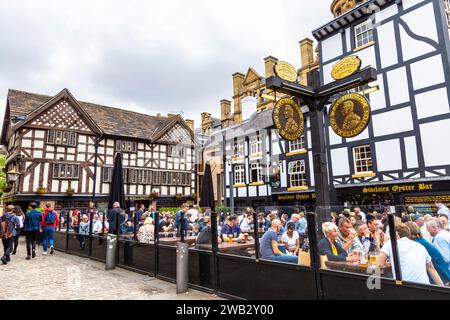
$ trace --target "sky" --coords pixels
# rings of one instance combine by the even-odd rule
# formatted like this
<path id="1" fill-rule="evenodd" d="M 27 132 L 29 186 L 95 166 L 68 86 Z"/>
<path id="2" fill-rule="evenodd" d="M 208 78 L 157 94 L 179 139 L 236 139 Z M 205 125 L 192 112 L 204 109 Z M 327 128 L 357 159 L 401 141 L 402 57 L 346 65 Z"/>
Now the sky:
<path id="1" fill-rule="evenodd" d="M 159 1 L 147 0 L 107 1 L 99 0 L 31 1 L 17 0 L 11 1 L 1 0 L 0 5 L 0 112 L 3 118 L 8 88 L 43 94 L 54 95 L 64 88 L 68 88 L 76 99 L 150 114 L 182 113 L 185 118 L 195 120 L 195 127 L 200 127 L 200 113 L 205 111 L 220 119 L 220 99 L 232 99 L 232 74 L 236 72 L 246 73 L 250 66 L 264 76 L 264 58 L 270 55 L 300 68 L 299 40 L 308 37 L 312 38 L 311 31 L 331 20 L 330 0 L 307 1 L 303 0 L 225 0 L 173 0 Z"/>

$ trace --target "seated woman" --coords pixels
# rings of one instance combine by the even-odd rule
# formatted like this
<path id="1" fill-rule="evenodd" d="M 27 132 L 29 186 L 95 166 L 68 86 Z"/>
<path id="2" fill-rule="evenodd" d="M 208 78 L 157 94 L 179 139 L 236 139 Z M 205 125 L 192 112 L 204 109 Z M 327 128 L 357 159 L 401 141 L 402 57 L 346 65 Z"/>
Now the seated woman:
<path id="1" fill-rule="evenodd" d="M 337 243 L 338 233 L 338 229 L 336 225 L 331 222 L 326 222 L 322 224 L 322 230 L 325 237 L 319 241 L 318 248 L 320 255 L 326 255 L 329 261 L 355 261 L 359 258 L 357 256 L 353 257 L 349 257 L 346 251 Z"/>
<path id="2" fill-rule="evenodd" d="M 144 225 L 140 227 L 137 235 L 138 239 L 139 242 L 146 243 L 151 243 L 154 239 L 154 231 L 155 229 L 153 224 L 153 220 L 151 217 L 147 217 L 144 222 Z"/>
<path id="3" fill-rule="evenodd" d="M 287 231 L 284 232 L 281 239 L 288 253 L 289 252 L 290 252 L 294 255 L 298 255 L 299 250 L 300 246 L 300 239 L 299 234 L 295 229 L 295 225 L 293 222 L 289 222 L 288 224 L 287 222 Z"/>
<path id="4" fill-rule="evenodd" d="M 126 220 L 126 222 L 125 223 L 121 225 L 121 233 L 124 234 L 129 234 L 134 232 L 134 228 L 133 224 L 131 220 Z"/>

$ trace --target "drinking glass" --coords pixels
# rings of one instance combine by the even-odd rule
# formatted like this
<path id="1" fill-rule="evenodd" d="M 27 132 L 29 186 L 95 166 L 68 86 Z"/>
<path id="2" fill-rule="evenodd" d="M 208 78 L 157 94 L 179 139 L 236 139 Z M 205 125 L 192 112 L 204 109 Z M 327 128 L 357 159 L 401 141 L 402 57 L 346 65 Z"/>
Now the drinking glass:
<path id="1" fill-rule="evenodd" d="M 233 235 L 228 235 L 228 242 L 231 244 L 233 241 Z"/>
<path id="2" fill-rule="evenodd" d="M 360 264 L 363 265 L 367 265 L 368 263 L 368 255 L 367 251 L 362 251 L 361 253 L 360 260 Z"/>
<path id="3" fill-rule="evenodd" d="M 371 265 L 375 265 L 377 257 L 377 252 L 375 251 L 370 251 L 369 254 L 369 261 Z"/>

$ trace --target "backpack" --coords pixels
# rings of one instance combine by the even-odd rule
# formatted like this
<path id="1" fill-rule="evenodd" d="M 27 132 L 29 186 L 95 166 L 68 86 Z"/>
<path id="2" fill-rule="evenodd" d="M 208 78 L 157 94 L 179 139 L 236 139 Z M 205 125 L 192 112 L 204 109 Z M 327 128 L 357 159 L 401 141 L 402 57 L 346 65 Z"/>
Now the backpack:
<path id="1" fill-rule="evenodd" d="M 1 221 L 0 226 L 0 238 L 3 239 L 8 239 L 12 237 L 13 235 L 9 226 L 10 222 L 6 217 Z"/>
<path id="2" fill-rule="evenodd" d="M 46 212 L 45 223 L 48 225 L 54 224 L 56 221 L 56 212 L 54 211 L 48 211 Z"/>

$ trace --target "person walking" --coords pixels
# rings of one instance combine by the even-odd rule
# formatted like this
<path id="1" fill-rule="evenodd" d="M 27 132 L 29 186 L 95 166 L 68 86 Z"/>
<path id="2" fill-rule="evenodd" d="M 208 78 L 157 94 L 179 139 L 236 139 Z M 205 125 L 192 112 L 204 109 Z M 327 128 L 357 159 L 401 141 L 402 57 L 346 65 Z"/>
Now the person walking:
<path id="1" fill-rule="evenodd" d="M 24 229 L 26 238 L 27 260 L 30 260 L 31 257 L 35 259 L 36 253 L 36 245 L 38 236 L 40 232 L 40 224 L 42 221 L 42 213 L 37 209 L 37 205 L 35 202 L 31 202 L 29 206 L 29 211 L 26 212 L 25 216 L 24 225 Z"/>
<path id="2" fill-rule="evenodd" d="M 117 235 L 119 232 L 119 226 L 123 224 L 125 221 L 125 217 L 122 213 L 122 209 L 120 207 L 120 203 L 118 202 L 114 202 L 112 206 L 113 208 L 108 211 L 107 218 L 108 223 L 110 232 Z"/>
<path id="3" fill-rule="evenodd" d="M 18 218 L 20 223 L 19 228 L 15 237 L 14 236 L 13 249 L 12 255 L 15 255 L 17 252 L 17 250 L 19 242 L 20 235 L 22 234 L 24 222 L 24 218 L 25 218 L 22 210 L 20 206 L 15 206 L 13 210 L 13 212 L 17 217 Z"/>
<path id="4" fill-rule="evenodd" d="M 0 217 L 0 237 L 2 240 L 4 251 L 4 253 L 0 260 L 5 266 L 10 260 L 10 255 L 13 249 L 13 245 L 14 239 L 18 231 L 20 224 L 18 217 L 13 213 L 14 206 L 9 204 L 6 208 L 6 212 Z"/>
<path id="5" fill-rule="evenodd" d="M 59 222 L 58 215 L 56 211 L 52 207 L 50 203 L 46 203 L 46 208 L 42 214 L 42 219 L 41 224 L 43 240 L 43 255 L 47 255 L 47 250 L 48 244 L 50 247 L 50 254 L 54 254 L 54 229 L 58 226 Z"/>

